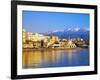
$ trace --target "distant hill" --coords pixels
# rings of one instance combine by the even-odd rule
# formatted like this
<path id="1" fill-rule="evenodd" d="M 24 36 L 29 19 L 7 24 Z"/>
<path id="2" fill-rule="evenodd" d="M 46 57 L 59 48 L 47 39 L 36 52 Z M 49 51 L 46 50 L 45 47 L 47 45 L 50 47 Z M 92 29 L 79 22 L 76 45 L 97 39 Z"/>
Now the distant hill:
<path id="1" fill-rule="evenodd" d="M 43 33 L 46 35 L 53 35 L 57 36 L 62 39 L 68 39 L 69 37 L 72 38 L 81 38 L 85 40 L 89 40 L 89 31 L 90 33 L 89 29 L 81 28 L 70 28 L 60 31 L 55 30 L 57 31 L 55 31 Z"/>

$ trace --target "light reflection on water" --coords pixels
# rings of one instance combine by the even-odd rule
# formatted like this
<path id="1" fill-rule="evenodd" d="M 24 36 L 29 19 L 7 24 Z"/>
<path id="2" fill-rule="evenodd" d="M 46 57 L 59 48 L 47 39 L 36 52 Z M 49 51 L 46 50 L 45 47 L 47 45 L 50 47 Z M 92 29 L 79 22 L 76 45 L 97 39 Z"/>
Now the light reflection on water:
<path id="1" fill-rule="evenodd" d="M 23 55 L 22 59 L 23 58 L 22 62 L 23 64 L 23 68 L 37 68 L 52 67 L 60 67 L 75 66 L 85 66 L 89 65 L 89 49 L 76 49 L 74 50 L 36 50 L 32 51 L 34 50 L 27 51 L 23 51 Z"/>

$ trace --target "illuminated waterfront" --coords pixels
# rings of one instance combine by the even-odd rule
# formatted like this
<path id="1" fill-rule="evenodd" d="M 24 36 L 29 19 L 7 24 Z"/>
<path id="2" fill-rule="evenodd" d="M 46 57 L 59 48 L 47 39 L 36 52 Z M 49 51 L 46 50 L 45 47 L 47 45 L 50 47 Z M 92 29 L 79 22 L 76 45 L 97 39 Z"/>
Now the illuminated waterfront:
<path id="1" fill-rule="evenodd" d="M 78 49 L 70 50 L 47 50 L 49 49 L 45 50 L 23 50 L 23 63 L 22 61 L 23 65 L 23 68 L 38 68 L 53 67 L 61 67 L 76 66 L 85 66 L 89 65 L 89 49 L 87 48 L 76 48 Z"/>

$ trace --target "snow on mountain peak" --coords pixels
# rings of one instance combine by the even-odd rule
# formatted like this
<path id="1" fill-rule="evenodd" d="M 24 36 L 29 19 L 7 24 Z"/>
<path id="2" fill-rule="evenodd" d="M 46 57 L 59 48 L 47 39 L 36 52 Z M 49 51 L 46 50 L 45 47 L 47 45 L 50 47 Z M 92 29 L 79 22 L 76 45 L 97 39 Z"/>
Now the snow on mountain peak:
<path id="1" fill-rule="evenodd" d="M 80 28 L 74 28 L 71 30 L 76 32 L 80 30 Z"/>
<path id="2" fill-rule="evenodd" d="M 63 30 L 54 30 L 56 31 L 52 31 L 55 32 L 63 32 Z"/>
<path id="3" fill-rule="evenodd" d="M 64 31 L 72 31 L 76 32 L 80 30 L 80 28 L 68 28 Z"/>
<path id="4" fill-rule="evenodd" d="M 89 28 L 82 28 L 76 27 L 74 28 L 68 28 L 64 30 L 59 30 L 49 31 L 45 33 L 51 34 L 51 33 L 64 32 L 78 32 L 82 31 L 80 32 L 89 31 Z"/>
<path id="5" fill-rule="evenodd" d="M 65 30 L 63 31 L 70 31 L 77 32 L 81 30 L 85 31 L 89 31 L 88 27 L 87 29 L 85 28 L 81 28 L 77 27 L 75 28 L 68 28 Z"/>

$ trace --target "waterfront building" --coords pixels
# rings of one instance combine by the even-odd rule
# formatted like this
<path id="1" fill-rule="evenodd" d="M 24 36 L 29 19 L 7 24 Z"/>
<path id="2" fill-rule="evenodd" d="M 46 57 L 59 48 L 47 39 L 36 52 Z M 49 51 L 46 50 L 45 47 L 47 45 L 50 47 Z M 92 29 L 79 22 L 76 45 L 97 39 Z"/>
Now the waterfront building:
<path id="1" fill-rule="evenodd" d="M 33 41 L 33 48 L 40 48 L 41 46 L 41 41 Z"/>
<path id="2" fill-rule="evenodd" d="M 62 46 L 60 47 L 65 47 L 67 45 L 67 41 L 62 40 L 58 43 Z"/>
<path id="3" fill-rule="evenodd" d="M 23 37 L 24 39 L 23 40 L 26 40 L 26 43 L 24 43 L 25 44 L 27 43 L 27 44 L 29 44 L 29 46 L 27 46 L 32 48 L 32 45 L 34 48 L 42 47 L 48 45 L 46 44 L 48 40 L 49 36 L 45 36 L 41 34 L 36 33 L 35 34 L 31 32 L 26 32 L 26 34 L 25 35 L 23 35 Z M 24 47 L 27 47 L 24 45 Z M 30 43 L 30 44 L 29 43 Z"/>
<path id="4" fill-rule="evenodd" d="M 50 46 L 56 43 L 57 42 L 59 42 L 59 38 L 56 36 L 51 36 L 51 37 L 48 42 L 47 46 Z"/>
<path id="5" fill-rule="evenodd" d="M 27 32 L 26 37 L 26 38 L 28 41 L 32 41 L 33 33 L 32 32 Z"/>
<path id="6" fill-rule="evenodd" d="M 22 47 L 24 48 L 28 48 L 28 44 L 23 43 Z"/>
<path id="7" fill-rule="evenodd" d="M 34 34 L 30 32 L 28 32 L 28 40 L 34 41 L 38 41 L 45 40 L 49 37 L 47 36 L 45 36 L 41 34 L 35 33 Z"/>
<path id="8" fill-rule="evenodd" d="M 67 44 L 66 48 L 70 48 L 68 49 L 72 48 L 76 48 L 78 46 L 74 45 L 76 44 L 71 41 L 73 40 L 69 40 Z"/>
<path id="9" fill-rule="evenodd" d="M 77 46 L 81 46 L 85 44 L 85 41 L 80 39 L 81 40 L 75 40 L 74 42 Z"/>
<path id="10" fill-rule="evenodd" d="M 29 48 L 33 48 L 33 42 L 29 42 L 28 47 Z"/>
<path id="11" fill-rule="evenodd" d="M 22 42 L 25 43 L 26 43 L 26 30 L 24 28 L 22 31 Z"/>
<path id="12" fill-rule="evenodd" d="M 62 46 L 58 43 L 56 43 L 52 45 L 52 48 L 58 48 Z"/>

